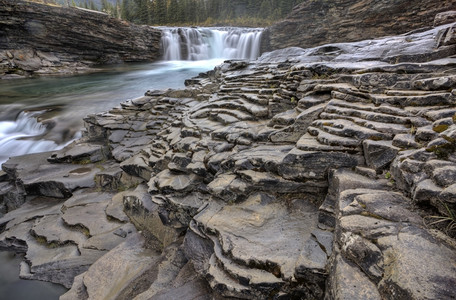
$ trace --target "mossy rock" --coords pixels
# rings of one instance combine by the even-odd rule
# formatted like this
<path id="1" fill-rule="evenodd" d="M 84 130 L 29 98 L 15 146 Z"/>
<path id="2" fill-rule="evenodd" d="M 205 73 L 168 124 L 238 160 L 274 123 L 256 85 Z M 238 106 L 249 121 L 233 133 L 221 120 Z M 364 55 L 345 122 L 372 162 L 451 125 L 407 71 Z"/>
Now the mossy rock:
<path id="1" fill-rule="evenodd" d="M 448 129 L 449 127 L 449 125 L 443 124 L 435 126 L 431 129 L 433 129 L 433 131 L 440 133 Z"/>

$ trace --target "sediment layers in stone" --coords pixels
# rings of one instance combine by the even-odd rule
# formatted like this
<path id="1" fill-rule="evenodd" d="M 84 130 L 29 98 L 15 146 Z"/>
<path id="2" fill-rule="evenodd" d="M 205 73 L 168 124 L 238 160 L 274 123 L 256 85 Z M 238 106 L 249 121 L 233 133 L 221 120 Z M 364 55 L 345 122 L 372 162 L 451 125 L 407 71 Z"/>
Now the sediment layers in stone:
<path id="1" fill-rule="evenodd" d="M 94 65 L 106 63 L 115 63 L 135 61 L 153 61 L 160 57 L 160 45 L 161 31 L 148 26 L 141 26 L 127 23 L 111 17 L 104 13 L 73 7 L 60 7 L 23 1 L 9 0 L 1 0 L 0 5 L 0 77 L 9 78 L 22 77 L 37 74 L 69 74 L 83 72 Z"/>

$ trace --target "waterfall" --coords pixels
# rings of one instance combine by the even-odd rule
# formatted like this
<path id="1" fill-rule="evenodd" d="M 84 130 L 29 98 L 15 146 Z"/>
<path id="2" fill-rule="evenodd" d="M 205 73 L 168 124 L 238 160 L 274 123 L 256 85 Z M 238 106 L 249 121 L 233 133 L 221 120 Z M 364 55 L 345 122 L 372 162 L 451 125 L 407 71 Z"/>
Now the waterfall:
<path id="1" fill-rule="evenodd" d="M 204 60 L 221 58 L 224 59 L 247 59 L 254 60 L 260 55 L 260 45 L 262 29 L 238 28 L 162 28 L 163 32 L 162 37 L 162 48 L 165 60 Z"/>

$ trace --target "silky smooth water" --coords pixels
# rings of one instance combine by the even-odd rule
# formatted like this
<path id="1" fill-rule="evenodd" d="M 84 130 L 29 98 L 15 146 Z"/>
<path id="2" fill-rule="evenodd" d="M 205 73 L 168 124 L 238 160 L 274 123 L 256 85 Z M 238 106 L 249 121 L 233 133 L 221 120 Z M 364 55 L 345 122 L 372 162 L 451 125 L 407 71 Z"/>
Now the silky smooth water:
<path id="1" fill-rule="evenodd" d="M 51 300 L 58 299 L 61 294 L 65 293 L 67 289 L 59 285 L 51 283 L 19 279 L 19 270 L 18 266 L 22 258 L 22 257 L 11 252 L 7 251 L 0 251 L 0 300 Z"/>
<path id="2" fill-rule="evenodd" d="M 198 27 L 194 28 L 163 28 L 162 46 L 165 60 L 205 60 L 218 58 L 233 59 L 248 59 L 253 60 L 259 57 L 261 37 L 263 30 L 260 28 L 213 28 Z"/>

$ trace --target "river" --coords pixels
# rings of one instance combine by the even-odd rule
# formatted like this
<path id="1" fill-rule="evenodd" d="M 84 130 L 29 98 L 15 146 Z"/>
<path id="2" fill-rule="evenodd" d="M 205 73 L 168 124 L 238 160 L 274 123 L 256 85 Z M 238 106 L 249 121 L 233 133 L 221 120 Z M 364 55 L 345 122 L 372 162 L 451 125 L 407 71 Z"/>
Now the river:
<path id="1" fill-rule="evenodd" d="M 103 67 L 100 72 L 79 76 L 13 80 L 0 82 L 0 163 L 5 162 L 9 156 L 16 156 L 34 152 L 50 151 L 61 148 L 67 143 L 80 135 L 83 117 L 89 114 L 105 111 L 126 100 L 142 96 L 147 90 L 154 89 L 183 88 L 185 79 L 193 77 L 200 73 L 211 69 L 222 61 L 220 58 L 201 61 L 167 61 L 144 64 L 127 64 Z"/>
<path id="2" fill-rule="evenodd" d="M 83 125 L 82 118 L 88 114 L 106 111 L 124 101 L 142 96 L 148 90 L 175 88 L 184 88 L 184 80 L 212 69 L 226 59 L 253 59 L 258 58 L 261 33 L 261 29 L 219 28 L 163 28 L 162 44 L 164 56 L 163 61 L 152 63 L 142 63 L 102 66 L 99 72 L 84 75 L 65 77 L 53 77 L 0 81 L 0 164 L 6 161 L 8 157 L 59 149 L 80 136 Z M 65 292 L 64 288 L 50 283 L 38 282 L 28 282 L 18 279 L 20 259 L 9 252 L 0 252 L 0 299 L 44 299 L 49 300 L 58 299 L 59 295 Z"/>

